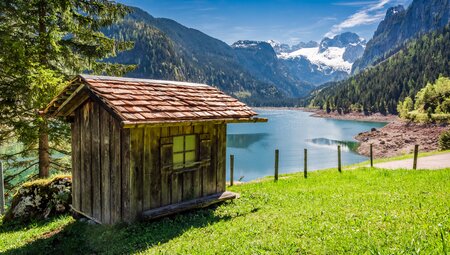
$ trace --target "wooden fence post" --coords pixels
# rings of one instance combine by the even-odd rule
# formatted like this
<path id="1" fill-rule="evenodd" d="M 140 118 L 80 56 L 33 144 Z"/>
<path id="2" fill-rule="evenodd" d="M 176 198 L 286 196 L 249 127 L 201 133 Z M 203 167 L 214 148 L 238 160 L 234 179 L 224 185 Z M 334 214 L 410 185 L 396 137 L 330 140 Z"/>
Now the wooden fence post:
<path id="1" fill-rule="evenodd" d="M 415 145 L 414 150 L 414 156 L 413 165 L 413 169 L 416 170 L 417 168 L 418 153 L 419 145 Z"/>
<path id="2" fill-rule="evenodd" d="M 230 155 L 230 186 L 233 186 L 234 182 L 234 155 Z"/>
<path id="3" fill-rule="evenodd" d="M 275 176 L 274 175 L 275 181 L 278 181 L 278 175 L 279 159 L 279 151 L 277 148 L 275 151 Z"/>
<path id="4" fill-rule="evenodd" d="M 338 171 L 341 172 L 342 172 L 341 165 L 341 147 L 342 146 L 338 145 Z"/>
<path id="5" fill-rule="evenodd" d="M 373 169 L 373 145 L 371 142 L 370 147 L 370 165 Z"/>
<path id="6" fill-rule="evenodd" d="M 307 176 L 307 150 L 305 147 L 304 152 L 304 177 L 306 180 Z"/>
<path id="7" fill-rule="evenodd" d="M 3 167 L 3 163 L 4 162 L 0 161 L 0 214 L 4 214 L 5 210 L 5 203 L 4 188 L 4 184 Z"/>

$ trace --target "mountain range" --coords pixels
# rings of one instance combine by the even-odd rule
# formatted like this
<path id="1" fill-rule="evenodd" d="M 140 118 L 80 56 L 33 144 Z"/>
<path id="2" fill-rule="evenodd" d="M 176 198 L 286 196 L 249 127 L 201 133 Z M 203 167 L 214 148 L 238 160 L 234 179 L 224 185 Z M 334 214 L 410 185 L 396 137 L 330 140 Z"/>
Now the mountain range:
<path id="1" fill-rule="evenodd" d="M 244 51 L 236 48 L 194 29 L 186 27 L 172 20 L 163 18 L 156 18 L 141 9 L 132 7 L 132 12 L 120 22 L 103 30 L 106 35 L 123 40 L 133 41 L 135 45 L 132 50 L 120 53 L 111 60 L 119 63 L 130 64 L 137 64 L 137 68 L 126 75 L 130 77 L 177 80 L 205 83 L 218 87 L 225 92 L 238 98 L 252 105 L 275 105 L 286 98 L 292 98 L 304 96 L 315 87 L 296 78 L 289 74 L 283 65 L 279 63 L 275 53 L 268 43 L 266 47 L 251 49 Z"/>
<path id="2" fill-rule="evenodd" d="M 400 5 L 395 7 L 388 9 L 384 19 L 379 25 L 374 34 L 373 38 L 369 41 L 362 57 L 354 63 L 352 70 L 353 73 L 359 72 L 369 66 L 375 65 L 391 56 L 408 41 L 431 31 L 442 28 L 447 25 L 450 19 L 450 0 L 414 0 L 407 9 Z"/>
<path id="3" fill-rule="evenodd" d="M 362 56 L 366 45 L 366 41 L 355 33 L 347 32 L 342 34 L 334 36 L 333 38 L 325 38 L 319 43 L 312 41 L 306 43 L 302 42 L 291 47 L 286 44 L 281 44 L 274 41 L 268 41 L 277 53 L 278 58 L 285 64 L 292 75 L 299 79 L 317 86 L 327 82 L 341 80 L 348 77 L 351 72 L 352 66 L 355 61 Z"/>
<path id="4" fill-rule="evenodd" d="M 127 64 L 136 64 L 137 68 L 126 76 L 141 78 L 180 80 L 205 83 L 218 87 L 225 92 L 253 105 L 282 105 L 286 98 L 297 98 L 305 96 L 317 86 L 325 82 L 339 80 L 347 78 L 355 57 L 359 57 L 366 42 L 353 33 L 347 33 L 331 38 L 325 38 L 320 43 L 314 42 L 300 43 L 281 51 L 273 42 L 264 42 L 245 40 L 239 41 L 231 45 L 209 36 L 195 29 L 188 28 L 170 19 L 156 18 L 141 9 L 132 7 L 132 12 L 122 21 L 103 30 L 106 35 L 123 40 L 133 41 L 135 45 L 132 50 L 119 53 L 112 61 Z"/>
<path id="5" fill-rule="evenodd" d="M 367 42 L 354 33 L 348 32 L 329 38 L 325 38 L 318 42 L 301 42 L 292 46 L 271 40 L 266 42 L 250 40 L 241 40 L 230 45 L 194 29 L 186 27 L 173 20 L 162 18 L 156 18 L 141 9 L 132 7 L 132 12 L 123 21 L 104 29 L 106 35 L 122 40 L 134 41 L 135 46 L 132 50 L 119 53 L 112 61 L 127 64 L 136 64 L 138 68 L 126 75 L 132 77 L 177 80 L 206 83 L 217 87 L 229 94 L 253 106 L 271 105 L 282 106 L 295 101 L 287 99 L 292 98 L 320 96 L 324 87 L 329 86 L 334 88 L 358 80 L 355 75 L 364 75 L 370 68 L 383 63 L 402 52 L 408 45 L 427 33 L 441 29 L 450 21 L 450 0 L 414 0 L 406 10 L 402 5 L 388 9 L 385 18 L 379 25 L 372 38 Z M 324 90 L 330 98 L 339 90 Z M 428 82 L 432 77 L 427 77 L 419 82 Z M 369 87 L 363 93 L 372 93 Z M 342 99 L 351 105 L 353 101 Z M 420 81 L 407 81 L 414 84 Z"/>
<path id="6" fill-rule="evenodd" d="M 450 76 L 450 9 L 449 0 L 414 0 L 406 10 L 402 5 L 388 9 L 385 19 L 379 25 L 373 37 L 367 44 L 363 56 L 354 63 L 353 71 L 357 73 L 345 81 L 331 83 L 312 92 L 309 102 L 311 106 L 317 106 L 329 110 L 336 110 L 340 112 L 361 111 L 368 113 L 376 112 L 397 114 L 397 103 L 408 96 L 414 98 L 417 92 L 428 83 L 434 83 L 439 76 Z"/>
<path id="7" fill-rule="evenodd" d="M 261 41 L 241 40 L 236 42 L 231 45 L 236 51 L 241 64 L 248 70 L 258 78 L 275 84 L 284 91 L 287 91 L 289 96 L 302 96 L 312 88 L 316 87 L 324 83 L 332 81 L 338 81 L 347 78 L 351 71 L 353 63 L 363 54 L 366 42 L 356 34 L 348 32 L 336 36 L 332 38 L 324 38 L 320 43 L 312 41 L 306 42 L 301 42 L 295 45 L 291 46 L 271 40 L 265 42 Z M 289 83 L 295 83 L 299 85 L 295 91 L 289 90 Z"/>

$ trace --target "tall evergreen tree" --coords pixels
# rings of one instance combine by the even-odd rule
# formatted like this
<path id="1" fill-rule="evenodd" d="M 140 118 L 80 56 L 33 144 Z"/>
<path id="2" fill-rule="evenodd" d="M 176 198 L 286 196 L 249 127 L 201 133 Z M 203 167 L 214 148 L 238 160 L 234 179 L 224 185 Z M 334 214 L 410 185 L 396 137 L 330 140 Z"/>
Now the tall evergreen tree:
<path id="1" fill-rule="evenodd" d="M 113 40 L 104 35 L 100 29 L 110 25 L 127 14 L 128 10 L 125 6 L 112 1 L 102 0 L 2 0 L 0 4 L 0 44 L 3 48 L 0 52 L 0 109 L 1 113 L 0 122 L 0 145 L 13 139 L 23 144 L 22 157 L 33 158 L 25 163 L 29 166 L 39 165 L 39 177 L 47 177 L 52 162 L 56 168 L 61 165 L 51 161 L 50 150 L 63 151 L 60 146 L 69 138 L 67 125 L 57 120 L 50 120 L 38 114 L 38 110 L 44 107 L 66 83 L 68 78 L 78 73 L 87 72 L 100 74 L 121 75 L 134 67 L 107 62 L 108 58 L 115 56 L 118 52 L 131 48 L 133 43 Z M 3 155 L 3 158 L 11 159 L 13 155 Z M 38 156 L 36 161 L 36 151 Z"/>

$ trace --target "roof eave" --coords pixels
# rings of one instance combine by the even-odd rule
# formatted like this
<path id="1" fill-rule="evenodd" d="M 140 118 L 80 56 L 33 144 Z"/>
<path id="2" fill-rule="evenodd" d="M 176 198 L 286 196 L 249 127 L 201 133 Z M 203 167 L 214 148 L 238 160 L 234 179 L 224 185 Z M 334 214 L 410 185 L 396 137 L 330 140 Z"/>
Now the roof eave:
<path id="1" fill-rule="evenodd" d="M 267 122 L 268 120 L 267 118 L 249 117 L 243 118 L 234 118 L 212 119 L 197 119 L 175 120 L 165 120 L 143 121 L 122 121 L 121 123 L 123 128 L 138 128 L 146 126 L 152 126 L 154 127 L 170 125 L 193 125 L 199 123 L 213 122 L 218 124 L 223 123 L 256 123 Z"/>

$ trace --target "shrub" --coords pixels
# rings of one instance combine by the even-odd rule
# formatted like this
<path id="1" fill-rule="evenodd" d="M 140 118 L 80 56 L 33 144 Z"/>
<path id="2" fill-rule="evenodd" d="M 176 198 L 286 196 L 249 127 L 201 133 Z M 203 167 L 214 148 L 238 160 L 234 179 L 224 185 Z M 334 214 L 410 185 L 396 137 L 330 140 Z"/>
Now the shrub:
<path id="1" fill-rule="evenodd" d="M 440 150 L 449 150 L 450 148 L 450 130 L 449 130 L 442 132 L 439 139 L 439 146 Z"/>

